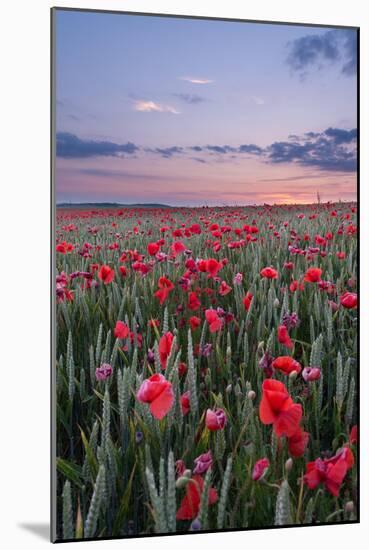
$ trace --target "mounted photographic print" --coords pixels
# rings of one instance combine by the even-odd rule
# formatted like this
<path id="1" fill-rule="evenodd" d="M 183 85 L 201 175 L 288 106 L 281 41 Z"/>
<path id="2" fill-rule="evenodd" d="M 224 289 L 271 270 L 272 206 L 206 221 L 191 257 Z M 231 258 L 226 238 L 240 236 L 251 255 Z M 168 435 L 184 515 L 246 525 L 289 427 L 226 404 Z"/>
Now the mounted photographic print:
<path id="1" fill-rule="evenodd" d="M 54 8 L 52 12 L 52 467 L 52 541 L 66 541 L 349 523 L 359 521 L 358 476 L 358 151 L 358 28 Z"/>

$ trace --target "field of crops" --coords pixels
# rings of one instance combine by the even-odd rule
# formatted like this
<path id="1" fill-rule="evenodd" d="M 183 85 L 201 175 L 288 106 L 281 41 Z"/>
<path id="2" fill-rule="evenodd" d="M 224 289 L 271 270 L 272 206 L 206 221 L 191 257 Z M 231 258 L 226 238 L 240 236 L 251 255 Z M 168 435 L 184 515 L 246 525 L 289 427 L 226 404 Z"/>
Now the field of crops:
<path id="1" fill-rule="evenodd" d="M 357 265 L 356 204 L 349 203 L 317 205 L 204 208 L 135 209 L 82 211 L 58 209 L 56 233 L 57 356 L 56 361 L 57 443 L 57 533 L 59 539 L 142 535 L 146 534 L 355 521 L 357 517 Z"/>

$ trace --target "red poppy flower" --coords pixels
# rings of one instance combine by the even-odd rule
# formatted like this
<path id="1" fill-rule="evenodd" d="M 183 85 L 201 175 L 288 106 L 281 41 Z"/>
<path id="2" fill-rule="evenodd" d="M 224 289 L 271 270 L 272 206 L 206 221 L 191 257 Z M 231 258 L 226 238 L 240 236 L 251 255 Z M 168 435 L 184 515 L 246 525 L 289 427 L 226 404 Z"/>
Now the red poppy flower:
<path id="1" fill-rule="evenodd" d="M 285 325 L 282 325 L 278 326 L 278 342 L 284 345 L 288 348 L 291 349 L 293 348 L 293 344 L 289 336 L 287 327 Z"/>
<path id="2" fill-rule="evenodd" d="M 351 445 L 356 444 L 358 440 L 357 425 L 354 425 L 351 430 L 350 432 L 349 441 Z"/>
<path id="3" fill-rule="evenodd" d="M 161 420 L 169 411 L 172 407 L 174 402 L 174 394 L 171 383 L 161 374 L 155 374 L 141 384 L 136 396 L 139 401 L 145 403 L 149 403 L 151 412 L 155 418 Z"/>
<path id="4" fill-rule="evenodd" d="M 186 363 L 182 362 L 180 362 L 178 368 L 178 370 L 179 376 L 183 376 L 187 371 L 187 367 Z"/>
<path id="5" fill-rule="evenodd" d="M 291 357 L 289 356 L 278 356 L 272 363 L 272 367 L 281 371 L 285 374 L 288 375 L 292 372 L 297 372 L 298 374 L 300 373 L 302 368 L 299 362 L 298 362 Z"/>
<path id="6" fill-rule="evenodd" d="M 288 448 L 290 455 L 296 458 L 303 456 L 306 447 L 308 443 L 309 438 L 309 434 L 303 430 L 300 426 L 292 436 L 288 438 Z"/>
<path id="7" fill-rule="evenodd" d="M 99 271 L 98 272 L 98 277 L 105 285 L 110 283 L 113 281 L 114 277 L 114 271 L 110 266 L 106 265 L 102 265 Z"/>
<path id="8" fill-rule="evenodd" d="M 186 494 L 184 497 L 176 514 L 176 520 L 190 520 L 196 518 L 199 512 L 200 504 L 204 483 L 203 478 L 199 475 L 194 475 L 189 481 L 186 486 Z M 208 502 L 210 506 L 216 503 L 218 499 L 218 495 L 216 489 L 210 487 L 208 495 Z"/>
<path id="9" fill-rule="evenodd" d="M 205 266 L 205 270 L 208 274 L 209 272 L 209 277 L 216 277 L 220 269 L 221 270 L 223 266 L 223 264 L 222 263 L 217 261 L 216 259 L 211 258 L 207 260 L 206 261 Z"/>
<path id="10" fill-rule="evenodd" d="M 325 487 L 333 496 L 338 497 L 339 495 L 340 488 L 347 473 L 354 463 L 354 457 L 351 450 L 347 447 L 343 447 L 335 456 L 329 459 L 323 459 L 319 458 L 312 462 L 308 462 L 306 473 L 304 476 L 304 481 L 310 489 L 315 489 L 321 482 Z"/>
<path id="11" fill-rule="evenodd" d="M 130 333 L 129 327 L 123 322 L 118 320 L 116 323 L 116 325 L 114 330 L 114 334 L 116 338 L 124 339 L 128 337 Z"/>
<path id="12" fill-rule="evenodd" d="M 251 292 L 247 292 L 247 293 L 243 299 L 243 303 L 246 311 L 249 311 L 251 304 L 251 303 L 253 299 L 253 295 Z"/>
<path id="13" fill-rule="evenodd" d="M 200 325 L 201 324 L 201 320 L 199 317 L 195 316 L 191 316 L 189 320 L 189 324 L 190 324 L 192 330 L 196 330 Z"/>
<path id="14" fill-rule="evenodd" d="M 211 431 L 223 430 L 227 422 L 227 418 L 225 413 L 223 409 L 218 408 L 214 410 L 208 409 L 206 413 L 205 422 L 207 428 Z"/>
<path id="15" fill-rule="evenodd" d="M 119 270 L 122 277 L 125 277 L 127 274 L 127 268 L 126 270 L 125 266 L 119 266 Z"/>
<path id="16" fill-rule="evenodd" d="M 303 279 L 307 282 L 315 283 L 320 281 L 321 279 L 322 269 L 316 267 L 312 267 L 307 270 Z"/>
<path id="17" fill-rule="evenodd" d="M 186 249 L 185 245 L 180 241 L 176 241 L 172 244 L 171 248 L 173 255 L 176 256 L 181 253 Z"/>
<path id="18" fill-rule="evenodd" d="M 196 293 L 195 292 L 191 292 L 189 293 L 188 302 L 188 307 L 191 311 L 195 311 L 199 309 L 201 305 L 201 303 Z"/>
<path id="19" fill-rule="evenodd" d="M 155 293 L 155 297 L 157 297 L 158 298 L 161 305 L 166 301 L 171 290 L 173 290 L 174 286 L 174 285 L 170 280 L 165 277 L 160 277 L 158 282 L 158 286 L 159 288 Z"/>
<path id="20" fill-rule="evenodd" d="M 300 404 L 294 404 L 284 384 L 274 379 L 265 379 L 262 386 L 263 393 L 259 410 L 260 419 L 263 424 L 273 424 L 274 429 L 277 436 L 282 436 L 291 437 L 296 432 L 302 416 L 302 408 Z"/>
<path id="21" fill-rule="evenodd" d="M 189 227 L 190 232 L 194 234 L 200 235 L 201 233 L 201 226 L 199 224 L 195 223 Z"/>
<path id="22" fill-rule="evenodd" d="M 298 290 L 304 290 L 304 286 L 303 283 L 299 283 L 299 281 L 295 280 L 293 280 L 290 284 L 289 288 L 291 292 L 294 292 Z"/>
<path id="23" fill-rule="evenodd" d="M 171 349 L 174 336 L 171 332 L 166 332 L 161 338 L 159 342 L 159 353 L 162 369 L 165 370 L 167 364 L 167 360 L 170 354 Z"/>
<path id="24" fill-rule="evenodd" d="M 256 462 L 253 469 L 252 476 L 253 481 L 257 481 L 263 478 L 265 475 L 270 465 L 268 458 L 262 458 Z"/>
<path id="25" fill-rule="evenodd" d="M 190 393 L 191 392 L 187 391 L 180 397 L 180 401 L 183 415 L 187 415 L 189 413 L 190 409 Z"/>
<path id="26" fill-rule="evenodd" d="M 155 242 L 152 242 L 148 244 L 147 249 L 149 255 L 151 256 L 155 256 L 159 250 L 160 249 L 159 245 Z"/>
<path id="27" fill-rule="evenodd" d="M 213 309 L 209 309 L 205 311 L 205 316 L 207 321 L 209 325 L 210 332 L 216 332 L 222 328 L 222 321 L 221 317 L 218 316 L 217 312 Z"/>
<path id="28" fill-rule="evenodd" d="M 261 270 L 260 275 L 264 278 L 273 279 L 277 279 L 278 277 L 278 271 L 272 267 L 266 267 Z"/>
<path id="29" fill-rule="evenodd" d="M 340 296 L 340 302 L 343 307 L 347 309 L 352 309 L 357 307 L 357 294 L 352 292 L 345 292 L 344 294 Z"/>
<path id="30" fill-rule="evenodd" d="M 225 296 L 226 295 L 230 292 L 231 292 L 232 288 L 224 281 L 222 281 L 219 288 L 219 293 L 221 296 Z"/>

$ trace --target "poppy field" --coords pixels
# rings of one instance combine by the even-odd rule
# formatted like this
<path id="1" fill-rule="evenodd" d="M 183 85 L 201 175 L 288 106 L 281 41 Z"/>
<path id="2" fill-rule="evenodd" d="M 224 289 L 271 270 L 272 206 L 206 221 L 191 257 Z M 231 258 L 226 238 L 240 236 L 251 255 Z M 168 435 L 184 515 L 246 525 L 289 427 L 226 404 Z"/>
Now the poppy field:
<path id="1" fill-rule="evenodd" d="M 304 525 L 358 521 L 357 441 L 357 326 L 358 320 L 356 203 L 200 208 L 136 208 L 56 209 L 56 371 L 57 539 L 64 540 L 296 525 Z"/>

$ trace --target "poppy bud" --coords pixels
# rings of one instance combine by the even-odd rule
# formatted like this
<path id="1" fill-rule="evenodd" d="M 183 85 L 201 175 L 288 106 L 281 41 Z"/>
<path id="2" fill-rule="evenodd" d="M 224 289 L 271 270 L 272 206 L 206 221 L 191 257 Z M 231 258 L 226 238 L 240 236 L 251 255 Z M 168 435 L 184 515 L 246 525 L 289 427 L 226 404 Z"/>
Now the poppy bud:
<path id="1" fill-rule="evenodd" d="M 293 462 L 292 458 L 288 458 L 285 463 L 285 468 L 286 472 L 290 472 L 292 470 L 293 466 Z"/>
<path id="2" fill-rule="evenodd" d="M 297 371 L 293 370 L 295 371 L 291 371 L 289 375 L 289 379 L 292 381 L 293 381 L 297 378 L 298 374 Z"/>
<path id="3" fill-rule="evenodd" d="M 232 391 L 232 384 L 229 384 L 226 388 L 226 390 L 225 390 L 227 394 L 230 394 Z"/>
<path id="4" fill-rule="evenodd" d="M 189 477 L 183 476 L 182 476 L 178 478 L 175 485 L 176 485 L 176 488 L 181 489 L 185 487 L 189 481 Z"/>
<path id="5" fill-rule="evenodd" d="M 351 513 L 354 511 L 354 505 L 353 501 L 348 501 L 347 503 L 346 501 L 344 508 L 346 513 L 350 514 Z"/>
<path id="6" fill-rule="evenodd" d="M 247 395 L 247 398 L 252 401 L 253 400 L 255 399 L 256 395 L 255 391 L 251 390 L 250 390 Z"/>
<path id="7" fill-rule="evenodd" d="M 276 298 L 273 303 L 273 306 L 276 308 L 278 308 L 280 304 L 279 300 L 277 299 L 279 298 Z"/>
<path id="8" fill-rule="evenodd" d="M 264 477 L 265 476 L 270 465 L 270 461 L 266 458 L 262 458 L 256 462 L 253 469 L 252 476 L 253 481 L 261 481 Z"/>
<path id="9" fill-rule="evenodd" d="M 192 474 L 192 471 L 189 469 L 185 469 L 182 475 L 187 478 L 190 478 Z"/>

